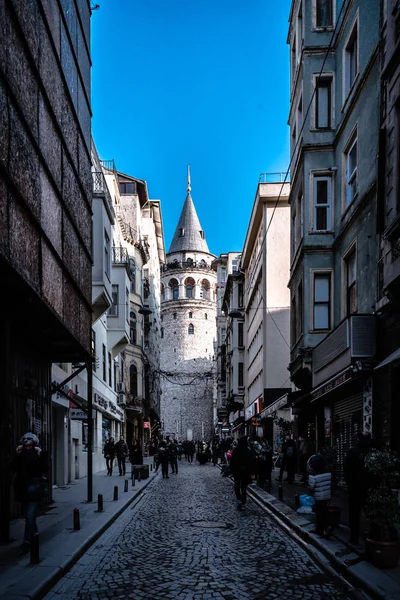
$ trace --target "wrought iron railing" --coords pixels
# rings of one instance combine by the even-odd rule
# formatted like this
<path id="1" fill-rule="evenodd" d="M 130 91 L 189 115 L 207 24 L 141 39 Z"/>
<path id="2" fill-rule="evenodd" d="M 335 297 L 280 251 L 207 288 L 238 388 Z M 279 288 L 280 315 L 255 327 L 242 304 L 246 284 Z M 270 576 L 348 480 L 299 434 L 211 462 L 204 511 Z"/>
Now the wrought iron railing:
<path id="1" fill-rule="evenodd" d="M 259 183 L 277 183 L 290 182 L 290 173 L 282 172 L 265 172 L 260 174 L 259 179 Z"/>
<path id="2" fill-rule="evenodd" d="M 112 247 L 112 262 L 117 264 L 124 263 L 124 264 L 129 263 L 129 255 L 127 249 L 123 247 Z"/>
<path id="3" fill-rule="evenodd" d="M 162 265 L 162 271 L 166 272 L 165 271 L 177 269 L 195 269 L 212 270 L 211 266 L 204 261 L 175 261 L 173 262 Z"/>
<path id="4" fill-rule="evenodd" d="M 112 212 L 114 212 L 113 209 L 112 201 L 104 175 L 102 172 L 92 172 L 93 186 L 93 194 L 97 194 L 104 195 L 107 201 Z"/>
<path id="5" fill-rule="evenodd" d="M 114 159 L 110 159 L 112 160 L 102 160 L 100 161 L 104 168 L 110 171 L 116 172 L 115 162 Z"/>

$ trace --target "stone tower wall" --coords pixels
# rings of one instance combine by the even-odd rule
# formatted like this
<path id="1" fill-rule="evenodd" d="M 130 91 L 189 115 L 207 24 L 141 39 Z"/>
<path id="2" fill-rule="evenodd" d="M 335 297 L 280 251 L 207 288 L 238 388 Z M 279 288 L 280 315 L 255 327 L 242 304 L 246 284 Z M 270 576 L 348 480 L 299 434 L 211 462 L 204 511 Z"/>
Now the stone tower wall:
<path id="1" fill-rule="evenodd" d="M 203 439 L 210 440 L 214 433 L 214 406 L 216 399 L 216 363 L 214 359 L 214 345 L 216 341 L 216 298 L 214 292 L 216 273 L 210 269 L 181 269 L 163 272 L 162 282 L 166 289 L 171 278 L 176 278 L 180 283 L 179 299 L 173 300 L 171 294 L 166 294 L 161 306 L 163 337 L 161 341 L 161 368 L 162 376 L 161 417 L 165 435 L 173 435 L 180 439 L 191 438 L 195 440 Z M 197 298 L 185 298 L 184 283 L 187 277 L 193 278 L 197 284 L 205 278 L 210 284 L 210 299 L 198 298 L 199 293 L 196 289 L 194 294 Z M 193 325 L 195 333 L 189 334 L 189 325 Z M 205 255 L 208 264 L 212 263 L 210 256 Z"/>

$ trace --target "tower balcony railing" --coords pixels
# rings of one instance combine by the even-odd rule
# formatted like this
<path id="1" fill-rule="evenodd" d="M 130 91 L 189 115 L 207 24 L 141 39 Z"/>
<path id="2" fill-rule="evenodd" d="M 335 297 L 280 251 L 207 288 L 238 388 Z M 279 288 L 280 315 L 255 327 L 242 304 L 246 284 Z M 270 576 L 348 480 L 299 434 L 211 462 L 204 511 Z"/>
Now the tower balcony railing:
<path id="1" fill-rule="evenodd" d="M 172 270 L 188 270 L 192 269 L 207 270 L 213 270 L 211 266 L 204 261 L 192 261 L 188 260 L 186 261 L 175 261 L 171 263 L 167 263 L 161 266 L 161 272 L 164 272 Z"/>
<path id="2" fill-rule="evenodd" d="M 290 173 L 282 172 L 265 172 L 260 174 L 259 179 L 259 183 L 281 183 L 290 182 Z"/>

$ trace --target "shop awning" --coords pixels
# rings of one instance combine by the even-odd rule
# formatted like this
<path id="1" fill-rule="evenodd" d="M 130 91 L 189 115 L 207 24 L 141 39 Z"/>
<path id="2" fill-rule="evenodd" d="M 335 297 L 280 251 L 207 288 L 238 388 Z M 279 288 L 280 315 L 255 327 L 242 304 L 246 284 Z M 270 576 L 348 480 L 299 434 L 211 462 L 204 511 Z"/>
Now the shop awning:
<path id="1" fill-rule="evenodd" d="M 400 348 L 399 348 L 387 357 L 374 368 L 374 370 L 375 370 L 392 365 L 395 362 L 400 361 Z"/>
<path id="2" fill-rule="evenodd" d="M 282 396 L 274 402 L 267 407 L 262 410 L 260 414 L 261 418 L 266 418 L 271 416 L 278 410 L 288 405 L 288 394 L 285 394 Z"/>
<path id="3" fill-rule="evenodd" d="M 243 423 L 241 423 L 235 427 L 231 429 L 231 432 L 232 434 L 239 431 L 240 429 L 244 427 L 245 424 Z"/>

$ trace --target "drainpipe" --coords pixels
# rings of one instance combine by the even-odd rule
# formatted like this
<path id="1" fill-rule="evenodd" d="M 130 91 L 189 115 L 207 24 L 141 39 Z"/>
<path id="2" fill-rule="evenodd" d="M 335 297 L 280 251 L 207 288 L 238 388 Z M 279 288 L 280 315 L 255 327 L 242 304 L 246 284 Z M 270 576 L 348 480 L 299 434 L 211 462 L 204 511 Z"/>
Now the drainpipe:
<path id="1" fill-rule="evenodd" d="M 268 349 L 267 340 L 267 257 L 267 238 L 268 216 L 268 212 L 267 203 L 263 203 L 263 243 L 261 247 L 262 257 L 262 291 L 263 299 L 262 297 L 263 333 L 263 397 L 265 397 L 265 391 L 267 387 L 267 367 L 268 369 L 267 356 Z"/>
<path id="2" fill-rule="evenodd" d="M 93 377 L 92 362 L 91 357 L 86 361 L 87 375 L 87 398 L 88 404 L 87 408 L 88 414 L 88 433 L 87 456 L 87 501 L 88 503 L 93 501 Z"/>

